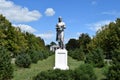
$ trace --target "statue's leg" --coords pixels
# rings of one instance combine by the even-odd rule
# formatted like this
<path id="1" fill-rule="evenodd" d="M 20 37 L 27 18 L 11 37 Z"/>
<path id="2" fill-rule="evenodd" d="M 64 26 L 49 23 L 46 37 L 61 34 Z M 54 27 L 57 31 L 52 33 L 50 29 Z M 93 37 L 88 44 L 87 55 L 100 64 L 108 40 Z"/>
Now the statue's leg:
<path id="1" fill-rule="evenodd" d="M 56 34 L 56 41 L 58 41 L 58 31 Z"/>
<path id="2" fill-rule="evenodd" d="M 60 49 L 61 48 L 61 44 L 62 43 L 58 42 L 59 44 Z"/>
<path id="3" fill-rule="evenodd" d="M 62 49 L 64 49 L 64 45 L 62 41 Z"/>

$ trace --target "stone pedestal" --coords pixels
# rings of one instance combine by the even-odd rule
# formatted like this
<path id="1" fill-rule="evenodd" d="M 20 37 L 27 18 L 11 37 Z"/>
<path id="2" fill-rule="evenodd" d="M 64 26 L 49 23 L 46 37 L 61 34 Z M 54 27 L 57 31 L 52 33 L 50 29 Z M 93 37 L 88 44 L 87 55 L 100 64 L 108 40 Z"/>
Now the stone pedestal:
<path id="1" fill-rule="evenodd" d="M 55 52 L 55 65 L 54 69 L 68 70 L 69 68 L 67 64 L 67 50 L 65 49 L 57 49 Z"/>

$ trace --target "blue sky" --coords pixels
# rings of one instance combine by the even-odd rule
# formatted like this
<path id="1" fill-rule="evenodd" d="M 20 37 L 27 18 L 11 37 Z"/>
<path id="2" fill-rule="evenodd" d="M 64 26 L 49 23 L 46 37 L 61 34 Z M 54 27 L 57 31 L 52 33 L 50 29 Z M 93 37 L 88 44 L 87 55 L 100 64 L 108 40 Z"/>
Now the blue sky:
<path id="1" fill-rule="evenodd" d="M 44 39 L 46 44 L 48 44 L 52 41 L 55 41 L 56 33 L 55 26 L 58 21 L 58 17 L 61 16 L 62 16 L 63 20 L 66 24 L 65 37 L 65 42 L 66 42 L 71 38 L 78 38 L 81 33 L 87 33 L 92 37 L 99 28 L 100 30 L 100 27 L 106 24 L 108 24 L 112 21 L 115 21 L 117 17 L 118 19 L 120 16 L 120 0 L 0 0 L 0 14 L 3 14 L 7 19 L 11 21 L 14 26 L 19 27 L 24 31 L 28 31 L 36 35 L 36 36 L 40 36 Z"/>

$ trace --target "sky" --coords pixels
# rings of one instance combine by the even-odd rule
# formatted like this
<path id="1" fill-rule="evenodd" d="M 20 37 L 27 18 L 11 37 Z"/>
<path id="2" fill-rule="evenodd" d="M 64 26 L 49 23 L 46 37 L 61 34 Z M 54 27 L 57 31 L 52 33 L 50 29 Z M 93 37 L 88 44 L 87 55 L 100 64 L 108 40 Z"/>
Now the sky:
<path id="1" fill-rule="evenodd" d="M 88 33 L 91 37 L 95 35 L 96 31 L 102 27 L 100 26 L 103 26 L 110 23 L 110 22 L 114 22 L 117 18 L 120 18 L 120 0 L 0 0 L 0 14 L 4 15 L 12 24 L 12 25 L 16 27 L 20 27 L 22 31 L 26 31 L 32 33 L 37 36 L 40 36 L 43 40 L 44 38 L 45 43 L 48 44 L 53 41 L 57 43 L 55 40 L 56 40 L 56 32 L 55 28 L 57 23 L 58 23 L 58 17 L 61 16 L 63 21 L 66 25 L 65 34 L 65 42 L 66 44 L 69 39 L 73 38 L 77 39 L 80 35 L 82 33 Z"/>

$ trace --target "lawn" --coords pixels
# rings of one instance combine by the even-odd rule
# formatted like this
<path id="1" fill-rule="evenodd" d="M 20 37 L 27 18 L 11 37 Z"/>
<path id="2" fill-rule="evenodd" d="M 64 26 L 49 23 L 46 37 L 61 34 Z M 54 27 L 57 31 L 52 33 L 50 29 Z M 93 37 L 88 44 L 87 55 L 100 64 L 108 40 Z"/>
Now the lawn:
<path id="1" fill-rule="evenodd" d="M 39 72 L 47 70 L 53 69 L 54 65 L 54 61 L 55 57 L 54 59 L 55 56 L 53 55 L 48 58 L 47 59 L 38 61 L 38 63 L 36 64 L 32 64 L 30 68 L 19 68 L 14 65 L 14 76 L 13 80 L 32 80 L 32 77 L 37 75 Z M 70 69 L 74 69 L 80 65 L 81 64 L 83 64 L 83 62 L 75 60 L 70 57 L 68 57 L 68 62 L 69 60 L 68 64 L 70 67 Z"/>
<path id="2" fill-rule="evenodd" d="M 11 80 L 32 80 L 32 78 L 42 71 L 53 69 L 54 65 L 54 61 L 55 57 L 54 59 L 55 56 L 53 55 L 47 58 L 48 59 L 38 61 L 38 63 L 36 64 L 32 64 L 30 68 L 19 68 L 14 65 L 13 64 L 14 68 L 14 78 Z M 84 62 L 82 61 L 78 61 L 74 59 L 73 59 L 70 57 L 68 57 L 68 64 L 69 68 L 73 70 L 73 69 L 77 68 L 80 64 L 84 64 Z M 104 78 L 104 76 L 102 74 L 102 67 L 101 69 L 97 68 L 94 69 L 96 74 L 97 74 L 98 80 L 100 80 Z"/>

